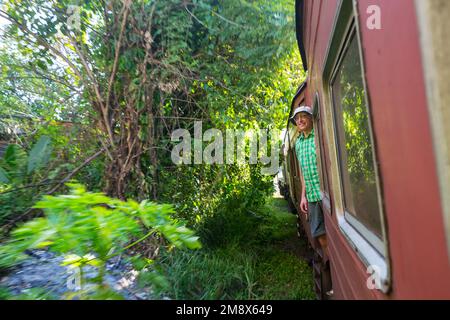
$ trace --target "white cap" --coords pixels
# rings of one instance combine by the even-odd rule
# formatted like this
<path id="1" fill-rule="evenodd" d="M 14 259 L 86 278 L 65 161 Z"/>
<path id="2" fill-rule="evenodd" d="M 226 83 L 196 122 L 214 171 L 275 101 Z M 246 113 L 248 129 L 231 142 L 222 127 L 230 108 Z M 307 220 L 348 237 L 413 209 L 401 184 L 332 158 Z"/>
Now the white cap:
<path id="1" fill-rule="evenodd" d="M 301 112 L 305 112 L 311 115 L 311 116 L 313 115 L 313 111 L 312 111 L 311 107 L 307 106 L 300 106 L 295 109 L 293 114 L 290 119 L 295 125 L 295 123 L 294 119 L 297 114 Z"/>

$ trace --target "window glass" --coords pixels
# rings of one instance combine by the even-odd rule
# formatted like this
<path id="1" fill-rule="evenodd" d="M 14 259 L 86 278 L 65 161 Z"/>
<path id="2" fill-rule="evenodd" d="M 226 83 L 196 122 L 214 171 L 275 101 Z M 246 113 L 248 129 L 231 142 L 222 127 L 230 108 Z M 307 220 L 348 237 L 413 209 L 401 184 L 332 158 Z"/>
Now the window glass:
<path id="1" fill-rule="evenodd" d="M 344 194 L 345 211 L 354 218 L 366 228 L 375 234 L 378 238 L 382 240 L 381 214 L 378 199 L 378 195 L 372 143 L 370 132 L 368 110 L 365 97 L 365 90 L 362 75 L 361 58 L 355 33 L 350 40 L 332 83 L 333 100 L 337 133 L 341 180 Z M 349 222 L 353 220 L 348 217 Z"/>

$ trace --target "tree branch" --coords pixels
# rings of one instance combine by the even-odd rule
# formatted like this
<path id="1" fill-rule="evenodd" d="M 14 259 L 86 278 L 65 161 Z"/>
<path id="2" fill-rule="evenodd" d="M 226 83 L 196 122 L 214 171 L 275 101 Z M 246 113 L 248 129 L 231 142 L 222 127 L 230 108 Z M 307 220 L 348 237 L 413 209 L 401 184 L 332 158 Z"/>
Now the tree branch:
<path id="1" fill-rule="evenodd" d="M 106 150 L 103 148 L 101 149 L 93 155 L 88 158 L 79 166 L 70 173 L 63 179 L 52 189 L 46 194 L 51 194 L 58 190 L 63 184 L 69 180 L 84 167 L 100 155 Z"/>
<path id="2" fill-rule="evenodd" d="M 84 167 L 104 152 L 105 151 L 104 147 L 97 152 L 93 155 L 88 158 L 79 166 L 71 172 L 64 178 L 60 181 L 58 183 L 55 187 L 46 193 L 46 195 L 49 195 L 53 193 L 59 189 L 63 184 L 69 180 L 78 172 Z M 8 231 L 12 225 L 18 221 L 19 221 L 24 217 L 31 213 L 34 209 L 35 208 L 30 208 L 22 214 L 16 217 L 12 220 L 10 221 L 1 228 L 2 231 Z"/>
<path id="3" fill-rule="evenodd" d="M 65 56 L 58 50 L 51 45 L 46 41 L 44 40 L 38 35 L 34 33 L 30 30 L 24 25 L 11 16 L 6 12 L 4 10 L 0 9 L 0 17 L 2 17 L 17 25 L 25 34 L 29 34 L 33 36 L 39 44 L 43 46 L 52 52 L 57 56 L 58 56 L 66 62 L 80 79 L 80 80 L 84 80 L 80 72 L 76 66 Z"/>
<path id="4" fill-rule="evenodd" d="M 106 98 L 106 106 L 110 105 L 109 104 L 111 92 L 112 87 L 115 76 L 117 69 L 120 52 L 120 49 L 126 22 L 128 17 L 129 9 L 131 4 L 131 0 L 127 0 L 124 2 L 124 6 L 122 10 L 123 12 L 123 16 L 119 38 L 116 44 L 114 61 L 110 77 L 108 84 L 108 86 Z"/>

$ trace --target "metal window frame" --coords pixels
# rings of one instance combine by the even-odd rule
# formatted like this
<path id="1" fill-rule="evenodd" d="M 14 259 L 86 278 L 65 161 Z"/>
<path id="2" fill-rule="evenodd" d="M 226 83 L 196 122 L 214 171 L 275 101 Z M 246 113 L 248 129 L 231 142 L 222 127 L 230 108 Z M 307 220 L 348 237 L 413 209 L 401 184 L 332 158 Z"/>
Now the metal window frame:
<path id="1" fill-rule="evenodd" d="M 318 143 L 319 150 L 320 168 L 321 173 L 322 201 L 325 207 L 329 209 L 330 214 L 332 214 L 330 196 L 330 186 L 328 173 L 325 169 L 326 166 L 325 161 L 325 157 L 324 150 L 325 146 L 322 146 L 322 143 Z M 314 125 L 314 130 L 316 130 L 316 137 L 323 138 L 325 134 L 321 121 L 322 117 L 321 110 L 321 105 L 319 93 L 316 91 L 314 96 L 313 107 L 313 112 L 315 124 Z M 322 128 L 318 128 L 319 125 Z"/>
<path id="2" fill-rule="evenodd" d="M 359 47 L 360 42 L 357 33 L 357 29 L 356 24 L 351 24 L 350 28 L 346 37 L 345 43 L 339 59 L 336 64 L 329 84 L 332 98 L 332 107 L 335 132 L 336 137 L 342 136 L 343 132 L 340 132 L 336 124 L 337 118 L 336 113 L 340 112 L 334 100 L 334 91 L 333 87 L 344 59 L 348 51 L 349 46 L 352 41 L 356 41 Z M 381 217 L 383 213 L 382 205 L 380 207 L 381 199 L 381 190 L 379 183 L 377 167 L 376 152 L 374 145 L 372 128 L 371 124 L 370 109 L 367 97 L 367 88 L 365 83 L 363 70 L 361 69 L 365 98 L 366 110 L 368 117 L 369 133 L 372 152 L 372 159 L 374 166 L 374 173 L 376 181 L 377 199 L 379 206 L 379 210 L 381 229 L 383 235 L 383 220 Z M 347 221 L 364 237 L 375 247 L 380 254 L 385 255 L 383 241 L 365 226 L 358 218 L 354 216 L 345 209 L 344 215 Z M 342 190 L 345 189 L 342 180 L 344 169 L 341 164 L 341 147 L 336 141 L 336 148 L 338 152 L 340 181 Z M 342 196 L 344 204 L 344 209 L 346 206 L 346 198 L 344 193 L 342 191 Z M 361 65 L 363 64 L 361 54 L 360 52 L 360 59 Z"/>

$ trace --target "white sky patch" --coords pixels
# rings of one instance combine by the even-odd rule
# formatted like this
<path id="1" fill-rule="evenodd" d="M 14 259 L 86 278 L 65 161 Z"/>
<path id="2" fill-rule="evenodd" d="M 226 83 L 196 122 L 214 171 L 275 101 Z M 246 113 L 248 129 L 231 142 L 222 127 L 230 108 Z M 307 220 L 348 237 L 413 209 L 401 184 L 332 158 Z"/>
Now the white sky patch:
<path id="1" fill-rule="evenodd" d="M 8 20 L 0 16 L 0 36 L 2 36 L 4 31 L 6 28 L 10 23 Z"/>

